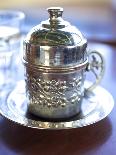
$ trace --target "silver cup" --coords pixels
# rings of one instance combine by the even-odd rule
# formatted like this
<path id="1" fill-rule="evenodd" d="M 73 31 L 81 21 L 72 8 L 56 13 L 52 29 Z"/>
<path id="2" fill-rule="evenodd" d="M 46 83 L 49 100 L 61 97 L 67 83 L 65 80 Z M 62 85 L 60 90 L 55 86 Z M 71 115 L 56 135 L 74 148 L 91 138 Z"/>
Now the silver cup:
<path id="1" fill-rule="evenodd" d="M 96 87 L 101 80 L 104 73 L 104 62 L 103 58 L 100 53 L 96 52 L 97 51 L 88 52 L 86 48 L 87 48 L 87 42 L 86 40 L 78 29 L 62 19 L 61 16 L 64 9 L 56 7 L 58 8 L 49 8 L 48 11 L 50 14 L 50 18 L 32 29 L 27 36 L 24 42 L 24 50 L 23 61 L 25 68 L 26 93 L 29 100 L 28 108 L 31 113 L 43 118 L 57 120 L 66 119 L 78 114 L 81 110 L 81 106 L 82 102 L 85 92 L 84 83 L 86 75 L 86 71 L 92 71 L 96 77 L 95 82 L 85 91 L 92 91 L 93 88 Z M 96 72 L 95 70 L 99 70 Z"/>

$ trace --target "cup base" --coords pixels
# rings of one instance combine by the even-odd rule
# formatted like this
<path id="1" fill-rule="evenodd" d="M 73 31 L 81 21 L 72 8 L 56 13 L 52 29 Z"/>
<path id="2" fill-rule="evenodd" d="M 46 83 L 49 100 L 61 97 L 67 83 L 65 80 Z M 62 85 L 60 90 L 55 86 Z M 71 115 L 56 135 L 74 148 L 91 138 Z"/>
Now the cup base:
<path id="1" fill-rule="evenodd" d="M 76 117 L 81 118 L 82 112 L 82 110 L 81 110 L 77 113 L 72 116 L 67 117 L 63 118 L 65 117 L 61 118 L 49 118 L 44 116 L 40 116 L 31 112 L 27 109 L 27 117 L 29 118 L 33 118 L 34 120 L 38 120 L 38 119 L 45 122 L 63 122 L 68 121 L 75 120 Z"/>
<path id="2" fill-rule="evenodd" d="M 71 104 L 66 107 L 51 108 L 47 107 L 40 106 L 38 103 L 38 105 L 36 104 L 37 105 L 33 104 L 28 104 L 28 113 L 30 113 L 30 114 L 45 120 L 50 121 L 65 121 L 70 119 L 74 117 L 80 113 L 81 111 L 81 107 L 82 99 L 81 98 L 80 102 L 74 104 L 76 105 L 71 105 Z"/>

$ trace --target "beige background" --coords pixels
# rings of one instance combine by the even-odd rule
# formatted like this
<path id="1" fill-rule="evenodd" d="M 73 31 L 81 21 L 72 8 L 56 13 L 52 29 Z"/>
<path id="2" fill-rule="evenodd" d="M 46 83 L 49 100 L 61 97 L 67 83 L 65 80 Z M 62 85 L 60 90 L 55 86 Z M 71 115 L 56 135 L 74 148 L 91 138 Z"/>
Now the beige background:
<path id="1" fill-rule="evenodd" d="M 94 5 L 99 6 L 97 5 L 102 6 L 110 6 L 111 2 L 111 0 L 0 0 L 0 8 L 19 8 L 23 7 L 24 8 L 34 7 L 38 8 L 36 7 L 57 6 L 84 6 L 82 5 L 87 6 L 96 6 Z"/>

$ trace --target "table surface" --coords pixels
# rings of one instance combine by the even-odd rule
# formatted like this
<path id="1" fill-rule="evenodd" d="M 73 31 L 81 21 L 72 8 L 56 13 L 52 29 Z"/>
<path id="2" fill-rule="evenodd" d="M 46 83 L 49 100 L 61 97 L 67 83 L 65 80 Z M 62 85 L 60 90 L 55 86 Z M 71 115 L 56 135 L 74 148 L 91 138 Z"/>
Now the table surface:
<path id="1" fill-rule="evenodd" d="M 0 155 L 16 155 L 20 154 L 29 155 L 60 155 L 65 155 L 63 154 L 70 155 L 116 155 L 116 106 L 114 106 L 114 108 L 107 118 L 95 124 L 85 127 L 76 129 L 64 130 L 56 131 L 58 130 L 41 130 L 33 129 L 21 126 L 7 120 L 1 116 L 0 117 Z M 89 48 L 94 49 L 96 49 L 102 53 L 104 57 L 106 62 L 106 66 L 105 75 L 102 81 L 101 86 L 108 90 L 112 95 L 114 97 L 114 101 L 116 101 L 116 51 L 116 47 L 110 45 L 98 43 L 91 43 L 90 41 L 88 49 Z"/>

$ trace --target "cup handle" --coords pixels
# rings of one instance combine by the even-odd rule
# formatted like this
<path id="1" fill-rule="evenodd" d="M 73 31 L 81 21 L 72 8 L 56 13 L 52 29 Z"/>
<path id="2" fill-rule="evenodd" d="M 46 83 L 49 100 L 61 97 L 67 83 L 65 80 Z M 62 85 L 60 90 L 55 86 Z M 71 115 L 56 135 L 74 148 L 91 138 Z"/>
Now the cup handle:
<path id="1" fill-rule="evenodd" d="M 91 91 L 100 83 L 104 75 L 105 68 L 105 64 L 104 59 L 102 55 L 103 54 L 101 54 L 95 50 L 91 51 L 90 51 L 88 55 L 89 62 L 87 66 L 86 71 L 90 71 L 89 72 L 91 71 L 94 75 L 96 79 L 93 83 L 93 84 L 89 86 L 90 87 L 85 89 L 90 92 Z"/>

